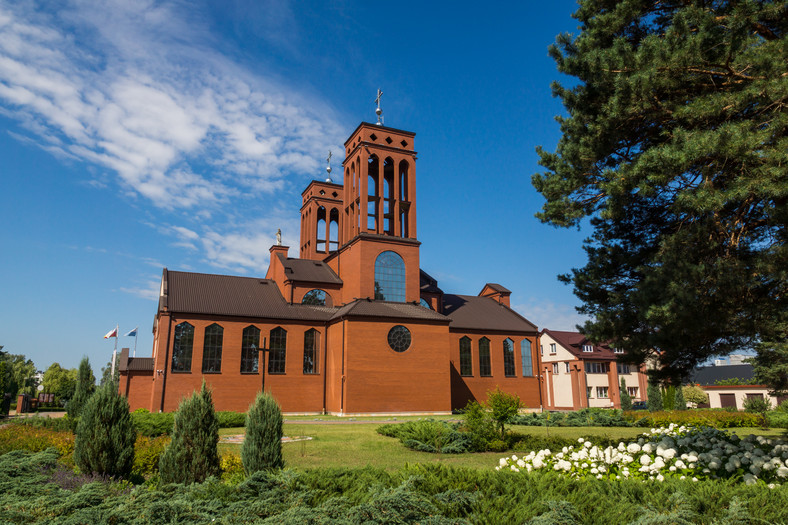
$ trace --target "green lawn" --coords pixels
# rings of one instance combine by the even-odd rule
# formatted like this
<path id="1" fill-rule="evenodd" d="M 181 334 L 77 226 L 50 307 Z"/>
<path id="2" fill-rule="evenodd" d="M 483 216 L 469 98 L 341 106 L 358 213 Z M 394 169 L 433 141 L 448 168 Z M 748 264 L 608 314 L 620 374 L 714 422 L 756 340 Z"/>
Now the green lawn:
<path id="1" fill-rule="evenodd" d="M 414 451 L 404 447 L 398 440 L 376 434 L 376 428 L 387 421 L 383 419 L 368 423 L 344 424 L 340 418 L 337 424 L 310 424 L 293 421 L 288 417 L 284 427 L 285 436 L 310 436 L 312 440 L 283 444 L 286 466 L 300 468 L 329 467 L 362 467 L 370 465 L 391 470 L 397 469 L 408 463 L 439 463 L 483 469 L 493 469 L 501 457 L 512 454 L 495 452 L 442 455 Z M 633 438 L 648 429 L 627 427 L 560 427 L 548 428 L 542 427 L 508 426 L 512 430 L 524 434 L 559 436 L 575 439 L 582 437 L 601 437 L 624 440 Z M 755 428 L 735 429 L 740 436 L 751 434 L 779 437 L 782 433 L 781 429 L 764 430 Z M 240 444 L 222 444 L 219 451 L 240 454 Z M 220 429 L 220 435 L 243 434 L 244 428 Z M 525 451 L 514 451 L 519 454 Z"/>

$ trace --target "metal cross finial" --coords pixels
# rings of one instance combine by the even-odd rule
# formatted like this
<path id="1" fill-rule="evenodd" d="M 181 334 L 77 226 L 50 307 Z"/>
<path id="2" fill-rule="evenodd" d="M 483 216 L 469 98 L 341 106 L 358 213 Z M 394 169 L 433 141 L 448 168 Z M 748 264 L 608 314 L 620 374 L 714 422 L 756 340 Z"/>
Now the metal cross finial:
<path id="1" fill-rule="evenodd" d="M 383 125 L 382 110 L 380 107 L 380 99 L 383 93 L 379 88 L 378 88 L 376 97 L 375 102 L 377 106 L 375 112 L 377 116 L 378 122 L 377 120 L 377 125 Z"/>
<path id="2" fill-rule="evenodd" d="M 327 160 L 327 168 L 326 166 L 327 175 L 326 182 L 332 182 L 331 175 L 332 169 L 330 163 L 332 157 L 332 153 L 329 149 Z"/>

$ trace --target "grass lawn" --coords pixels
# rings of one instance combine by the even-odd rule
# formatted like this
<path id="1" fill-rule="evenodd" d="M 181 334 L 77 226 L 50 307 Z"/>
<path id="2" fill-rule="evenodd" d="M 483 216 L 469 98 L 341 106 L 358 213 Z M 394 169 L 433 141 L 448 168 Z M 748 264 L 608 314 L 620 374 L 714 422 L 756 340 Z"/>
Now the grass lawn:
<path id="1" fill-rule="evenodd" d="M 362 467 L 370 465 L 391 470 L 397 469 L 408 463 L 439 463 L 483 469 L 493 469 L 501 457 L 512 454 L 495 452 L 440 455 L 414 451 L 406 448 L 398 440 L 377 434 L 376 428 L 387 421 L 383 419 L 368 423 L 343 424 L 340 418 L 337 423 L 318 424 L 300 423 L 289 418 L 284 427 L 285 436 L 310 436 L 312 440 L 287 443 L 282 445 L 286 466 L 298 468 L 333 467 Z M 559 436 L 575 439 L 582 437 L 590 438 L 596 436 L 624 440 L 633 438 L 648 429 L 628 427 L 558 427 L 548 428 L 542 427 L 508 426 L 511 430 L 524 434 Z M 779 437 L 784 431 L 780 429 L 764 430 L 756 428 L 735 429 L 740 436 L 751 434 Z M 240 454 L 240 444 L 220 443 L 220 452 Z M 220 435 L 243 434 L 244 428 L 220 429 Z M 314 421 L 315 416 L 303 421 Z M 519 454 L 525 451 L 514 451 Z"/>

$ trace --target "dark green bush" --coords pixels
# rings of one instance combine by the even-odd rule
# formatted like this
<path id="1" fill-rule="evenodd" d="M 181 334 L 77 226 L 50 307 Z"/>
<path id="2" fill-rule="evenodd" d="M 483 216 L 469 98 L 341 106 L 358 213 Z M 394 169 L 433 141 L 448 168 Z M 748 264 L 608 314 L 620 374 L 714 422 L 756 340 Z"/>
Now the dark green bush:
<path id="1" fill-rule="evenodd" d="M 129 412 L 129 406 L 126 397 L 119 394 L 114 383 L 108 383 L 96 391 L 82 408 L 80 417 L 75 434 L 75 441 L 73 458 L 75 463 L 84 474 L 96 473 L 103 476 L 116 477 L 127 477 L 131 472 L 134 460 L 134 446 L 136 435 Z"/>
<path id="2" fill-rule="evenodd" d="M 219 411 L 215 413 L 219 424 L 219 428 L 230 428 L 245 427 L 246 414 L 242 412 L 224 411 Z"/>
<path id="3" fill-rule="evenodd" d="M 14 423 L 37 428 L 44 428 L 56 431 L 75 432 L 78 420 L 70 417 L 67 414 L 62 417 L 52 417 L 54 418 L 36 416 L 17 419 Z"/>
<path id="4" fill-rule="evenodd" d="M 88 400 L 95 391 L 95 379 L 89 361 L 88 357 L 83 357 L 79 366 L 76 387 L 74 395 L 67 403 L 67 411 L 69 416 L 73 418 L 78 418 L 81 414 L 81 412 Z"/>
<path id="5" fill-rule="evenodd" d="M 632 422 L 624 418 L 623 411 L 615 409 L 591 408 L 585 408 L 576 411 L 568 412 L 547 412 L 522 414 L 514 417 L 510 423 L 517 425 L 536 426 L 582 427 L 589 426 L 620 427 L 632 426 Z"/>
<path id="6" fill-rule="evenodd" d="M 682 411 L 665 411 L 649 412 L 635 411 L 624 413 L 624 419 L 639 423 L 635 426 L 656 427 L 662 427 L 674 423 L 681 425 L 708 426 L 719 428 L 752 427 L 756 427 L 762 424 L 761 418 L 758 414 L 720 409 L 695 409 Z"/>
<path id="7" fill-rule="evenodd" d="M 168 434 L 172 432 L 174 420 L 174 413 L 151 413 L 144 409 L 139 409 L 132 412 L 132 417 L 135 427 L 139 433 L 145 436 L 152 437 Z M 230 428 L 243 427 L 245 422 L 246 413 L 227 411 L 216 412 L 217 420 L 220 428 Z"/>
<path id="8" fill-rule="evenodd" d="M 194 392 L 192 396 L 182 401 L 175 415 L 171 442 L 162 455 L 159 464 L 159 474 L 163 483 L 182 483 L 187 484 L 204 481 L 207 477 L 221 474 L 218 452 L 218 422 L 215 415 L 211 392 L 203 381 L 200 392 Z"/>
<path id="9" fill-rule="evenodd" d="M 376 429 L 379 434 L 399 439 L 406 447 L 423 452 L 452 454 L 472 451 L 472 437 L 467 433 L 458 431 L 459 425 L 446 422 L 427 419 L 394 424 L 384 425 Z"/>
<path id="10" fill-rule="evenodd" d="M 281 469 L 284 465 L 282 454 L 283 419 L 280 407 L 271 394 L 267 393 L 259 393 L 246 414 L 245 427 L 245 436 L 241 451 L 241 458 L 245 473 L 250 475 L 258 471 L 270 469 Z"/>
<path id="11" fill-rule="evenodd" d="M 502 439 L 496 427 L 496 423 L 487 412 L 484 406 L 474 401 L 472 401 L 466 406 L 461 429 L 469 434 L 471 442 L 471 451 L 483 451 L 488 450 L 489 444 L 493 441 Z"/>

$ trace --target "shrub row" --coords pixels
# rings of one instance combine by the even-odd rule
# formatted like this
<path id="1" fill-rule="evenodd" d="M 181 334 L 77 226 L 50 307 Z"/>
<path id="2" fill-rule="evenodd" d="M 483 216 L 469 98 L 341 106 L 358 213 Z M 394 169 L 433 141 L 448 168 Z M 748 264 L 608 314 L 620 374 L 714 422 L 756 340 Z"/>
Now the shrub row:
<path id="1" fill-rule="evenodd" d="M 0 503 L 4 521 L 12 523 L 224 523 L 229 524 L 252 523 L 300 524 L 305 523 L 429 523 L 435 525 L 478 523 L 622 523 L 785 523 L 788 519 L 788 488 L 727 482 L 666 480 L 663 484 L 632 481 L 574 480 L 551 472 L 530 474 L 450 467 L 441 464 L 413 465 L 391 472 L 371 467 L 360 469 L 316 469 L 304 471 L 260 471 L 235 486 L 212 477 L 202 484 L 132 487 L 124 483 L 78 479 L 72 474 L 57 470 L 55 451 L 34 454 L 17 451 L 0 457 Z"/>
<path id="2" fill-rule="evenodd" d="M 168 434 L 172 432 L 174 420 L 174 413 L 153 413 L 143 410 L 138 410 L 132 413 L 132 419 L 135 427 L 139 433 L 145 436 L 152 437 Z M 219 428 L 228 428 L 243 427 L 245 422 L 245 413 L 226 411 L 220 411 L 215 413 L 219 423 Z"/>
<path id="3" fill-rule="evenodd" d="M 658 411 L 652 412 L 634 411 L 624 412 L 624 418 L 637 426 L 652 427 L 667 427 L 672 423 L 689 426 L 709 426 L 717 428 L 752 427 L 757 427 L 763 425 L 763 419 L 759 414 L 744 412 L 735 412 L 718 409 L 694 409 L 685 411 Z"/>
<path id="4" fill-rule="evenodd" d="M 529 426 L 584 427 L 588 426 L 605 427 L 626 427 L 633 426 L 633 421 L 624 417 L 623 412 L 619 410 L 596 408 L 586 408 L 575 411 L 569 412 L 550 412 L 519 414 L 510 421 L 511 424 Z"/>

